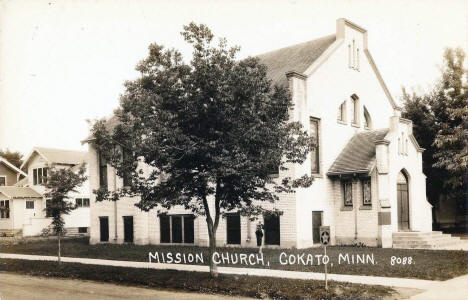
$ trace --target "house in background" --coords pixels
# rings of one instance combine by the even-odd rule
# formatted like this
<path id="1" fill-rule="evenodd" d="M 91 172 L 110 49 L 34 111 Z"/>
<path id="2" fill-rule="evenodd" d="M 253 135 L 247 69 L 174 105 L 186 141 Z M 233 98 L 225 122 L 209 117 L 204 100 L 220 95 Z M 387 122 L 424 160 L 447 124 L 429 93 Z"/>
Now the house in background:
<path id="1" fill-rule="evenodd" d="M 14 185 L 19 181 L 23 179 L 27 176 L 27 174 L 15 166 L 6 159 L 5 158 L 0 156 L 0 186 L 12 186 Z"/>
<path id="2" fill-rule="evenodd" d="M 264 216 L 261 220 L 265 229 L 264 240 L 267 247 L 304 248 L 320 245 L 319 228 L 323 225 L 330 225 L 332 245 L 363 243 L 370 246 L 393 247 L 407 247 L 418 246 L 430 248 L 455 243 L 451 238 L 432 231 L 432 218 L 431 205 L 426 201 L 425 176 L 422 171 L 422 150 L 412 134 L 412 121 L 401 118 L 401 112 L 389 92 L 367 47 L 367 30 L 345 19 L 338 19 L 336 34 L 259 55 L 260 61 L 268 67 L 268 75 L 274 84 L 289 87 L 294 107 L 290 114 L 290 120 L 299 122 L 317 141 L 317 147 L 303 164 L 290 164 L 287 171 L 279 171 L 277 181 L 286 175 L 297 179 L 306 173 L 316 178 L 311 187 L 297 189 L 296 193 L 279 195 L 281 200 L 273 204 L 261 203 L 268 208 L 276 207 L 284 213 L 280 216 Z M 144 213 L 133 205 L 139 201 L 138 197 L 121 199 L 116 202 L 94 202 L 95 195 L 91 194 L 91 243 L 110 242 L 116 243 L 131 242 L 139 244 L 183 244 L 208 245 L 208 234 L 204 218 L 194 216 L 192 212 L 180 206 L 167 210 L 159 208 Z M 218 246 L 255 247 L 255 223 L 233 211 L 220 221 L 216 239 Z M 90 185 L 92 190 L 102 187 L 112 190 L 124 186 L 124 180 L 118 177 L 114 169 L 99 157 L 92 136 L 88 138 Z"/>
<path id="3" fill-rule="evenodd" d="M 0 232 L 8 234 L 15 234 L 25 236 L 33 236 L 41 234 L 42 230 L 50 225 L 51 217 L 47 216 L 45 210 L 48 200 L 43 196 L 45 192 L 45 187 L 41 185 L 44 177 L 46 177 L 49 167 L 62 168 L 74 168 L 77 170 L 81 163 L 86 163 L 86 152 L 80 151 L 66 150 L 35 147 L 26 157 L 19 170 L 23 173 L 29 175 L 17 182 L 13 187 L 0 187 L 0 199 L 3 208 L 0 223 Z M 63 216 L 65 222 L 65 226 L 68 235 L 83 234 L 88 234 L 89 224 L 89 186 L 87 181 L 83 185 L 78 188 L 76 193 L 71 194 L 69 200 L 76 204 L 77 208 L 67 215 Z"/>

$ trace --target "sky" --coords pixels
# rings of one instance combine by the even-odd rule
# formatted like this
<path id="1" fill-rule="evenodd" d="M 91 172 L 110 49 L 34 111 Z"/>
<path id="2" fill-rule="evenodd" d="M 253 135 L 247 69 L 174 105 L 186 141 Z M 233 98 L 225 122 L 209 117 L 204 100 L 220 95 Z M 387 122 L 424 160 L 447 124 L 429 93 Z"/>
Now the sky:
<path id="1" fill-rule="evenodd" d="M 377 1 L 373 0 L 333 1 L 241 1 L 144 1 L 94 0 L 44 1 L 0 0 L 0 149 L 8 148 L 26 154 L 35 146 L 82 150 L 87 148 L 80 143 L 88 134 L 88 121 L 109 116 L 119 103 L 119 95 L 124 91 L 123 83 L 136 77 L 135 65 L 147 55 L 149 43 L 156 43 L 180 50 L 186 59 L 190 59 L 191 51 L 180 34 L 184 26 L 192 21 L 207 24 L 217 37 L 226 37 L 229 44 L 241 46 L 240 59 L 335 33 L 337 19 L 343 17 L 367 29 L 369 49 L 394 98 L 400 99 L 402 86 L 421 92 L 427 90 L 438 77 L 444 47 L 460 47 L 468 54 L 468 0 L 428 1 Z"/>

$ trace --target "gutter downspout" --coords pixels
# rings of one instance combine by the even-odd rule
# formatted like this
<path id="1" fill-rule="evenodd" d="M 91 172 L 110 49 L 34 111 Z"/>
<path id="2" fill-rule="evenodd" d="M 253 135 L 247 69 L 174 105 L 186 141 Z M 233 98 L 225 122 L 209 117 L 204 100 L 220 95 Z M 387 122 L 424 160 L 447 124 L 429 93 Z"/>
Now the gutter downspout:
<path id="1" fill-rule="evenodd" d="M 118 226 L 117 225 L 117 201 L 114 201 L 114 230 L 115 234 L 114 237 L 114 241 L 117 242 L 118 237 L 117 230 Z M 114 169 L 113 171 L 113 190 L 115 193 L 116 189 L 116 173 Z"/>

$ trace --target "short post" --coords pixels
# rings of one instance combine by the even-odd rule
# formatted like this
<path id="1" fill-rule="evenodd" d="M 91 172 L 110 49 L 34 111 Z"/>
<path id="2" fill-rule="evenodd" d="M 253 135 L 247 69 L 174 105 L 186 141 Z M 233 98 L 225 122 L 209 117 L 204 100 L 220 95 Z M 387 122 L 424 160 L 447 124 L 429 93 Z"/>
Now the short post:
<path id="1" fill-rule="evenodd" d="M 328 292 L 327 274 L 327 264 L 325 264 L 325 290 Z M 326 244 L 324 247 L 324 256 L 327 256 L 326 250 L 327 248 Z"/>
<path id="2" fill-rule="evenodd" d="M 320 239 L 321 243 L 324 248 L 324 261 L 326 256 L 327 258 L 326 248 L 330 241 L 330 226 L 320 226 Z M 328 257 L 326 260 L 327 263 L 324 263 L 325 273 L 325 289 L 328 293 L 327 271 L 327 265 L 329 261 Z"/>

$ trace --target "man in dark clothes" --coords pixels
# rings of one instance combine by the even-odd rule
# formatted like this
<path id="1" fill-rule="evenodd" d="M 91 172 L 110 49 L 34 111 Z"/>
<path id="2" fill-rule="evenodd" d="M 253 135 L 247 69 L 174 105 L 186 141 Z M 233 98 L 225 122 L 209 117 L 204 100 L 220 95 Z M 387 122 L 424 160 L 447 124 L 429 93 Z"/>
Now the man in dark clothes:
<path id="1" fill-rule="evenodd" d="M 259 248 L 259 253 L 262 253 L 262 249 L 263 235 L 263 228 L 262 224 L 258 224 L 255 232 L 257 240 L 257 246 L 261 248 Z"/>

